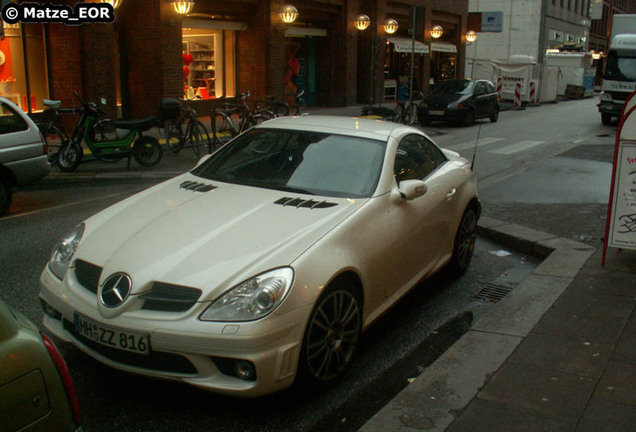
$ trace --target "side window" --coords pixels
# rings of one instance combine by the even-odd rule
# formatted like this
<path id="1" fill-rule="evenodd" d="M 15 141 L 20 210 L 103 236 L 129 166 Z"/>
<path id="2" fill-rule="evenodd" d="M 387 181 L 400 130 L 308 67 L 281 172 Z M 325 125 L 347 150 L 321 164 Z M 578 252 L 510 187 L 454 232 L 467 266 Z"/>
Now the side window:
<path id="1" fill-rule="evenodd" d="M 496 89 L 493 83 L 489 82 L 487 82 L 486 85 L 488 92 L 489 93 L 495 93 L 496 91 Z"/>
<path id="2" fill-rule="evenodd" d="M 0 101 L 0 135 L 12 133 L 29 129 L 28 128 L 28 125 L 25 120 L 10 107 L 6 104 Z"/>
<path id="3" fill-rule="evenodd" d="M 480 95 L 487 94 L 487 90 L 485 84 L 482 82 L 478 82 L 476 85 L 475 91 L 475 95 Z"/>
<path id="4" fill-rule="evenodd" d="M 398 147 L 396 154 L 394 169 L 394 174 L 398 185 L 401 181 L 415 179 L 424 179 L 447 160 L 443 153 L 431 142 L 423 136 L 413 134 L 403 138 Z"/>

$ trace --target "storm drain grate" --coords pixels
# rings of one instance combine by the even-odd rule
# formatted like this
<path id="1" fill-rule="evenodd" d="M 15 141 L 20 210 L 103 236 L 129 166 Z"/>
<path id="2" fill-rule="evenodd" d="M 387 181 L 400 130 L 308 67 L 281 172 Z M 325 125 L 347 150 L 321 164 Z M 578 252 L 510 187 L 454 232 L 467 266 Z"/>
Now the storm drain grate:
<path id="1" fill-rule="evenodd" d="M 489 283 L 481 290 L 475 294 L 475 297 L 491 302 L 498 302 L 504 298 L 508 293 L 512 291 L 512 288 L 506 286 Z"/>

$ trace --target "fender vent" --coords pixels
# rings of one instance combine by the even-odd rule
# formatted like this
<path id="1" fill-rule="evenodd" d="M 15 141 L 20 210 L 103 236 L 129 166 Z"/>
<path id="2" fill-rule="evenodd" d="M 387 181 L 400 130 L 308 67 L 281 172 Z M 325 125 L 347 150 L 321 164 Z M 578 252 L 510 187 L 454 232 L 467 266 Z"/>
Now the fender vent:
<path id="1" fill-rule="evenodd" d="M 205 184 L 192 181 L 186 181 L 180 184 L 180 188 L 181 188 L 192 191 L 199 192 L 207 192 L 217 188 L 217 187 L 209 184 Z"/>
<path id="2" fill-rule="evenodd" d="M 295 198 L 285 197 L 275 201 L 275 204 L 286 206 L 290 206 L 299 208 L 320 209 L 332 207 L 338 205 L 337 203 L 328 202 L 326 201 L 306 200 L 299 198 Z"/>

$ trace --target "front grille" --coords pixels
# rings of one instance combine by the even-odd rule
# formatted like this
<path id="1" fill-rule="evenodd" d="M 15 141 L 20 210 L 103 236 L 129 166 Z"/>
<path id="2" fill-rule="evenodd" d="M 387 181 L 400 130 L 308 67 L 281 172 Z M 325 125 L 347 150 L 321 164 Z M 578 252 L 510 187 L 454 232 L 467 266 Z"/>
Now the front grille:
<path id="1" fill-rule="evenodd" d="M 120 350 L 102 345 L 79 334 L 76 330 L 74 324 L 64 318 L 63 323 L 65 330 L 69 332 L 74 338 L 92 350 L 108 358 L 113 361 L 123 364 L 152 370 L 176 373 L 195 375 L 197 374 L 197 369 L 188 359 L 181 355 L 156 351 L 152 351 L 147 355 L 139 354 Z"/>
<path id="2" fill-rule="evenodd" d="M 627 98 L 631 93 L 629 92 L 619 92 L 610 91 L 606 92 L 609 93 L 614 101 L 625 101 Z"/>
<path id="3" fill-rule="evenodd" d="M 159 282 L 155 282 L 150 292 L 142 295 L 139 298 L 145 300 L 142 309 L 159 311 L 180 312 L 190 309 L 197 301 L 202 294 L 201 290 L 193 288 L 168 284 Z"/>
<path id="4" fill-rule="evenodd" d="M 90 291 L 96 294 L 98 290 L 99 280 L 102 272 L 102 268 L 88 262 L 79 259 L 75 261 L 75 274 L 77 279 L 81 286 Z"/>
<path id="5" fill-rule="evenodd" d="M 286 206 L 290 206 L 299 208 L 320 209 L 332 207 L 338 205 L 335 203 L 324 201 L 306 200 L 299 198 L 295 198 L 285 197 L 275 201 L 275 204 Z"/>

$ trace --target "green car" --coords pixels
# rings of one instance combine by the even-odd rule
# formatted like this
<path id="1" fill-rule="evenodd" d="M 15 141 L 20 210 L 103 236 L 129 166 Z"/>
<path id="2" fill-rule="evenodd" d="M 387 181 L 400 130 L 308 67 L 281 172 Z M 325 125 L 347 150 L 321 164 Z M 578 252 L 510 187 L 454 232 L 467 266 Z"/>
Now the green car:
<path id="1" fill-rule="evenodd" d="M 10 308 L 0 301 L 0 432 L 35 431 L 81 431 L 79 405 L 72 380 L 63 358 L 51 339 L 42 333 L 34 324 L 21 314 Z"/>

